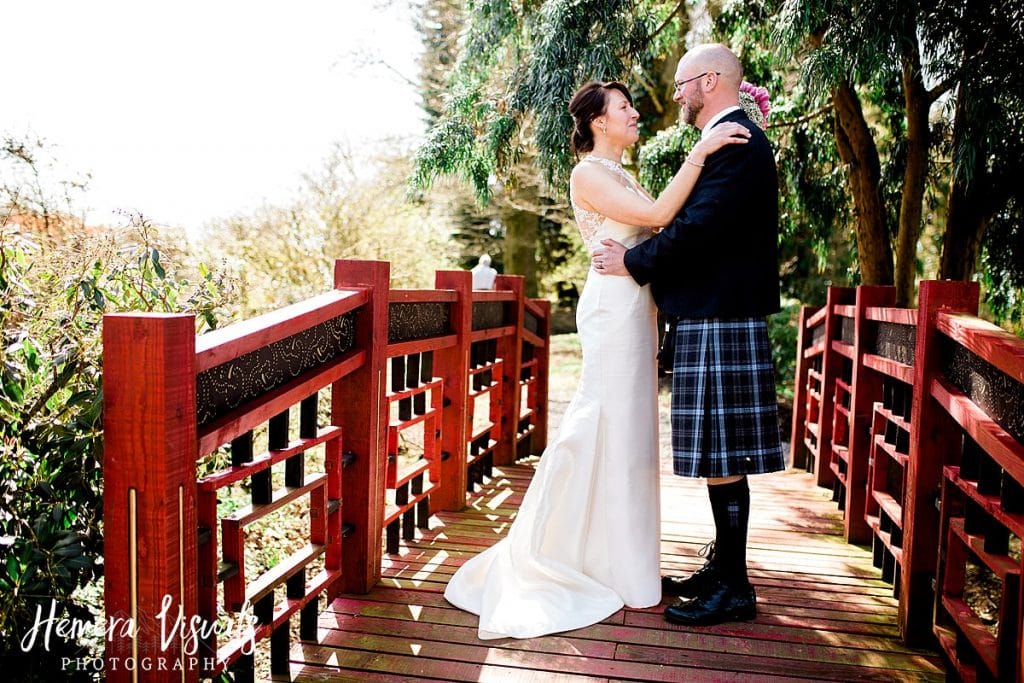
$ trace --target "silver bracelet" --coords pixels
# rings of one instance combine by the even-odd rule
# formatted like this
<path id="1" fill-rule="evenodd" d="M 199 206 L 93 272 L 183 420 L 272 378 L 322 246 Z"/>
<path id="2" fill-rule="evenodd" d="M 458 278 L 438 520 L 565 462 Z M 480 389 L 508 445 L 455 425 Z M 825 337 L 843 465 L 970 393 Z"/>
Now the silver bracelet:
<path id="1" fill-rule="evenodd" d="M 703 168 L 705 164 L 700 164 L 693 161 L 691 159 L 688 155 L 685 159 L 685 163 L 687 163 L 694 166 L 699 168 Z"/>

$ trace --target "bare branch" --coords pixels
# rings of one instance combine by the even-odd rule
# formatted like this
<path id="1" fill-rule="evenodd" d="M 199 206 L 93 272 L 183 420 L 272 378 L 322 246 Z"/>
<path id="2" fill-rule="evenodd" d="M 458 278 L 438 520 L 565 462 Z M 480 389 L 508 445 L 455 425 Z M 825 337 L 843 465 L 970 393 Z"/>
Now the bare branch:
<path id="1" fill-rule="evenodd" d="M 677 5 L 673 11 L 669 13 L 658 28 L 648 37 L 648 41 L 652 40 L 670 24 L 672 20 L 685 6 L 685 0 L 681 0 Z"/>
<path id="2" fill-rule="evenodd" d="M 771 129 L 797 126 L 824 115 L 833 110 L 833 104 L 828 104 L 813 112 L 793 120 L 776 123 L 767 124 L 766 129 Z"/>

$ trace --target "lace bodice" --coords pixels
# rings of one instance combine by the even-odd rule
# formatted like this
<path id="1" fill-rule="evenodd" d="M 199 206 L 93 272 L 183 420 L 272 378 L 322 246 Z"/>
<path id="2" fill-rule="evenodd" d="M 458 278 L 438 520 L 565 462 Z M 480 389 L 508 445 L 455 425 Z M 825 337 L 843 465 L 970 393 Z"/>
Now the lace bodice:
<path id="1" fill-rule="evenodd" d="M 650 237 L 653 232 L 651 228 L 627 225 L 609 218 L 597 212 L 585 209 L 578 204 L 570 187 L 570 199 L 580 233 L 588 252 L 592 252 L 599 248 L 601 239 L 610 237 L 630 248 Z M 580 163 L 598 163 L 613 172 L 623 186 L 643 201 L 650 202 L 649 198 L 641 189 L 636 180 L 617 163 L 609 159 L 590 155 L 582 159 Z"/>

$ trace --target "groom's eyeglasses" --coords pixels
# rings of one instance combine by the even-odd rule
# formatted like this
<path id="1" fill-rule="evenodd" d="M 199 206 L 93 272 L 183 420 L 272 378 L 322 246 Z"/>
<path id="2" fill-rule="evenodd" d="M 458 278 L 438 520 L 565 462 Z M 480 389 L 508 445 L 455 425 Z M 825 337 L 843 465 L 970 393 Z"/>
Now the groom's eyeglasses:
<path id="1" fill-rule="evenodd" d="M 707 71 L 691 78 L 679 81 L 675 81 L 674 84 L 675 89 L 678 93 L 687 83 L 697 80 L 710 73 L 713 73 L 717 75 L 721 75 L 721 72 L 713 71 Z"/>

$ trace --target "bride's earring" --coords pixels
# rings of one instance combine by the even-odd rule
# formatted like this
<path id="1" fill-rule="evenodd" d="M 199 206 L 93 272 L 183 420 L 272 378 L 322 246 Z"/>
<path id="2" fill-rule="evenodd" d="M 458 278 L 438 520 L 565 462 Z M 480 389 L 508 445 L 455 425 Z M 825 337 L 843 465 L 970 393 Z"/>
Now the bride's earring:
<path id="1" fill-rule="evenodd" d="M 600 124 L 600 128 L 603 134 L 606 134 L 606 124 Z"/>

